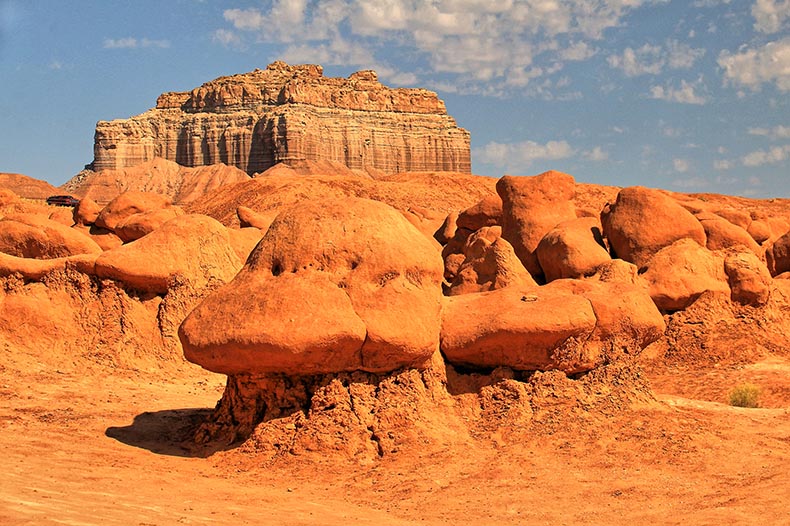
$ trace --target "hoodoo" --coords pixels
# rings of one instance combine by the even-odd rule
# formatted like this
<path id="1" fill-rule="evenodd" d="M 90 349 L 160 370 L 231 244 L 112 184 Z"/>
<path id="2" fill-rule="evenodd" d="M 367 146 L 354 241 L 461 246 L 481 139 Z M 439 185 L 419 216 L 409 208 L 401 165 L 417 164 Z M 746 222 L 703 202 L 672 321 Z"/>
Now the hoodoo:
<path id="1" fill-rule="evenodd" d="M 132 118 L 98 122 L 95 134 L 93 170 L 129 168 L 158 156 L 191 167 L 222 163 L 240 168 L 251 175 L 263 171 L 280 162 L 329 160 L 342 163 L 353 169 L 392 173 L 410 171 L 448 171 L 470 173 L 470 135 L 448 115 L 443 101 L 433 92 L 424 89 L 390 88 L 380 84 L 374 71 L 361 71 L 344 78 L 324 77 L 321 65 L 292 65 L 275 61 L 263 70 L 218 78 L 188 92 L 167 92 L 158 97 L 156 107 Z"/>

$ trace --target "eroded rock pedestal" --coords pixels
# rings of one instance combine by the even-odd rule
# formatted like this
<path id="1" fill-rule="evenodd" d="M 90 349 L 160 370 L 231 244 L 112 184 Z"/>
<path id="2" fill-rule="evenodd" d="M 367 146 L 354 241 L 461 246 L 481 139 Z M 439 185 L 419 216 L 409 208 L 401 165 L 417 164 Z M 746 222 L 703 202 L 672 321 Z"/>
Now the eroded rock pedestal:
<path id="1" fill-rule="evenodd" d="M 375 71 L 360 71 L 346 78 L 325 78 L 319 65 L 290 66 L 276 61 L 265 69 L 216 79 L 188 92 L 168 92 L 159 97 L 155 108 L 133 118 L 98 122 L 95 134 L 93 170 L 129 168 L 158 156 L 191 167 L 222 163 L 242 169 L 250 175 L 261 172 L 278 163 L 306 160 L 326 160 L 339 162 L 353 169 L 378 170 L 388 173 L 408 171 L 443 171 L 470 172 L 470 135 L 447 114 L 444 104 L 434 92 L 422 89 L 389 88 L 378 82 Z"/>

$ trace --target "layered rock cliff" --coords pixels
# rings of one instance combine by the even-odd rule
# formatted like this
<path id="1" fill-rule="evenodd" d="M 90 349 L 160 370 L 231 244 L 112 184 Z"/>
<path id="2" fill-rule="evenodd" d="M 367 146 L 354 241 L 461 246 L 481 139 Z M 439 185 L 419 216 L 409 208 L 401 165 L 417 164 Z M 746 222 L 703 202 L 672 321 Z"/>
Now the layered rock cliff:
<path id="1" fill-rule="evenodd" d="M 408 171 L 441 171 L 470 172 L 470 135 L 448 115 L 444 104 L 434 92 L 422 89 L 389 88 L 380 84 L 374 71 L 361 71 L 344 78 L 325 78 L 319 65 L 292 66 L 276 61 L 265 69 L 216 79 L 188 92 L 168 92 L 158 98 L 156 107 L 132 118 L 97 122 L 95 137 L 93 170 L 128 168 L 158 156 L 191 167 L 220 163 L 235 166 L 251 174 L 263 171 L 277 163 L 304 160 L 328 160 L 343 163 L 354 169 L 374 169 L 389 173 Z"/>

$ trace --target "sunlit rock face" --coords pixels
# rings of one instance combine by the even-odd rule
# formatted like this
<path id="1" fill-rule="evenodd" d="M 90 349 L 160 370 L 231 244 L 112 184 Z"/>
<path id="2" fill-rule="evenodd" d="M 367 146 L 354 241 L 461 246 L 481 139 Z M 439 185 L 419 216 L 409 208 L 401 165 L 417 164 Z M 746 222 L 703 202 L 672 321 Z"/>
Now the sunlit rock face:
<path id="1" fill-rule="evenodd" d="M 380 84 L 374 71 L 361 71 L 344 78 L 325 78 L 319 65 L 292 66 L 276 61 L 264 70 L 218 78 L 188 92 L 168 92 L 158 98 L 156 107 L 132 118 L 98 122 L 95 134 L 93 170 L 129 168 L 158 156 L 191 167 L 222 163 L 242 169 L 250 175 L 261 172 L 280 162 L 308 160 L 329 160 L 343 163 L 351 168 L 389 173 L 412 171 L 441 171 L 470 172 L 470 135 L 448 115 L 443 101 L 433 92 L 422 89 L 390 88 Z"/>

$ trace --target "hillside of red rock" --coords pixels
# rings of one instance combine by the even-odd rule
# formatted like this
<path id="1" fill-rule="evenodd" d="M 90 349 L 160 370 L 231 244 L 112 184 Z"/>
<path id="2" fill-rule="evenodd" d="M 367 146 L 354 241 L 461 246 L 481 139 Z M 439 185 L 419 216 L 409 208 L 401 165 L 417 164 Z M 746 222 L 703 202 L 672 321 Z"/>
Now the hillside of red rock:
<path id="1" fill-rule="evenodd" d="M 58 189 L 45 181 L 35 179 L 25 175 L 13 173 L 0 173 L 0 189 L 5 189 L 9 190 L 20 197 L 28 199 L 45 199 L 52 195 L 59 194 Z"/>
<path id="2" fill-rule="evenodd" d="M 155 158 L 132 167 L 99 171 L 83 170 L 60 187 L 63 191 L 79 198 L 89 198 L 100 203 L 106 203 L 126 191 L 150 192 L 165 196 L 175 203 L 181 204 L 190 202 L 221 186 L 250 180 L 247 174 L 236 168 L 220 164 L 195 168 L 189 168 L 161 158 Z"/>

